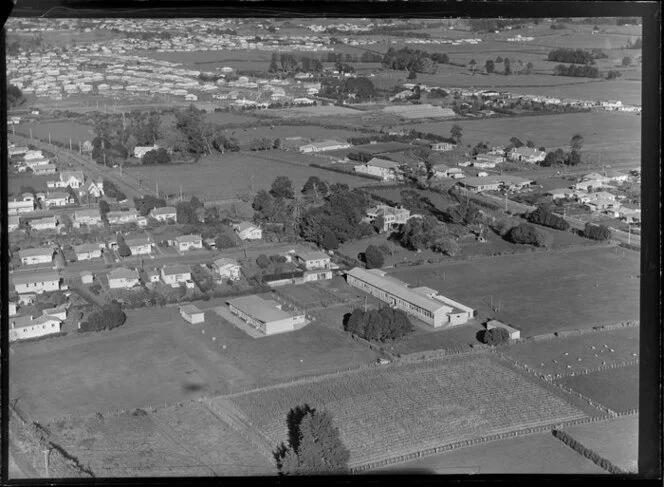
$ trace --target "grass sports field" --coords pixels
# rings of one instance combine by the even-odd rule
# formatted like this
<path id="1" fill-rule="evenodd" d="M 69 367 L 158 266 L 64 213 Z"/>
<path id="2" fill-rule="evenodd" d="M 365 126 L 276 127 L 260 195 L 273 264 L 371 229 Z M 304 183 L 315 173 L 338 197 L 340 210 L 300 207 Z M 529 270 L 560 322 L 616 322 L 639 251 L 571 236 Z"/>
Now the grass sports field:
<path id="1" fill-rule="evenodd" d="M 593 414 L 592 410 L 573 405 L 551 388 L 513 369 L 507 364 L 486 353 L 479 356 L 462 356 L 424 363 L 377 367 L 369 370 L 354 372 L 313 382 L 308 382 L 212 399 L 211 408 L 230 412 L 240 417 L 264 436 L 266 444 L 276 446 L 287 437 L 285 418 L 290 409 L 305 403 L 315 408 L 324 407 L 330 411 L 340 429 L 341 437 L 351 452 L 350 466 L 396 456 L 460 440 L 537 425 L 554 423 Z"/>
<path id="2" fill-rule="evenodd" d="M 99 411 L 103 412 L 183 401 L 207 394 L 234 392 L 245 388 L 279 382 L 304 375 L 329 372 L 371 362 L 376 358 L 375 354 L 343 334 L 313 323 L 299 331 L 256 340 L 219 319 L 213 312 L 206 312 L 206 323 L 192 326 L 180 318 L 176 306 L 128 311 L 126 324 L 113 331 L 79 335 L 73 334 L 59 339 L 20 344 L 13 347 L 11 356 L 12 378 L 11 395 L 26 412 L 42 421 L 70 414 L 82 415 Z"/>
<path id="3" fill-rule="evenodd" d="M 51 439 L 84 464 L 89 466 L 97 477 L 186 476 L 254 476 L 276 474 L 274 466 L 249 443 L 220 419 L 216 417 L 201 403 L 195 401 L 159 409 L 154 412 L 135 411 L 109 416 L 94 416 L 78 417 L 47 424 L 52 434 Z"/>
<path id="4" fill-rule="evenodd" d="M 536 342 L 519 343 L 500 350 L 506 355 L 520 363 L 526 365 L 540 374 L 567 374 L 571 372 L 580 372 L 584 370 L 607 365 L 617 364 L 638 358 L 639 348 L 639 327 L 626 327 L 621 329 L 585 333 L 581 335 Z"/>
<path id="5" fill-rule="evenodd" d="M 396 465 L 367 472 L 371 474 L 397 475 L 402 474 L 444 474 L 448 475 L 463 474 L 601 474 L 606 472 L 594 463 L 578 454 L 558 440 L 549 432 L 539 434 L 507 439 L 467 448 Z"/>
<path id="6" fill-rule="evenodd" d="M 434 267 L 412 268 L 389 273 L 411 284 L 430 287 L 453 299 L 478 310 L 479 316 L 490 316 L 515 326 L 522 331 L 522 337 L 611 323 L 639 318 L 639 254 L 617 255 L 612 247 L 591 247 L 565 250 L 554 253 L 529 253 L 449 263 Z M 494 312 L 492 306 L 496 309 L 499 301 L 501 310 Z"/>
<path id="7" fill-rule="evenodd" d="M 69 121 L 64 121 L 60 122 L 52 122 L 16 125 L 16 133 L 26 136 L 30 136 L 30 129 L 32 129 L 32 134 L 34 138 L 42 139 L 47 141 L 50 133 L 52 141 L 58 141 L 65 144 L 69 144 L 70 137 L 73 144 L 77 144 L 93 138 L 92 127 L 90 126 Z"/>
<path id="8" fill-rule="evenodd" d="M 596 164 L 600 155 L 602 163 L 615 167 L 640 167 L 641 148 L 641 117 L 627 113 L 597 111 L 572 114 L 549 115 L 465 121 L 420 123 L 413 126 L 416 130 L 444 135 L 448 135 L 453 124 L 457 124 L 463 128 L 463 143 L 474 145 L 481 141 L 485 141 L 491 144 L 507 144 L 510 138 L 515 136 L 523 141 L 532 140 L 537 147 L 543 146 L 550 150 L 560 147 L 568 150 L 571 137 L 578 132 L 584 139 L 582 153 Z"/>
<path id="9" fill-rule="evenodd" d="M 581 375 L 576 375 L 559 380 L 559 382 L 572 389 L 617 412 L 624 412 L 639 408 L 639 364 Z"/>
<path id="10" fill-rule="evenodd" d="M 166 167 L 137 167 L 127 168 L 123 171 L 135 179 L 140 178 L 144 186 L 154 188 L 157 181 L 161 191 L 178 195 L 180 184 L 187 195 L 196 194 L 199 198 L 211 199 L 234 198 L 239 192 L 251 192 L 252 180 L 254 193 L 261 189 L 268 190 L 277 176 L 284 175 L 292 179 L 295 190 L 299 191 L 310 176 L 316 176 L 331 183 L 344 183 L 350 186 L 366 186 L 370 180 L 354 176 L 308 167 L 304 170 L 300 164 L 291 164 L 265 159 L 251 153 L 240 152 L 207 157 L 200 160 L 194 169 L 189 165 L 174 165 Z"/>
<path id="11" fill-rule="evenodd" d="M 565 429 L 571 436 L 583 445 L 605 458 L 620 468 L 635 473 L 638 469 L 638 415 L 629 415 L 609 421 L 579 425 Z"/>

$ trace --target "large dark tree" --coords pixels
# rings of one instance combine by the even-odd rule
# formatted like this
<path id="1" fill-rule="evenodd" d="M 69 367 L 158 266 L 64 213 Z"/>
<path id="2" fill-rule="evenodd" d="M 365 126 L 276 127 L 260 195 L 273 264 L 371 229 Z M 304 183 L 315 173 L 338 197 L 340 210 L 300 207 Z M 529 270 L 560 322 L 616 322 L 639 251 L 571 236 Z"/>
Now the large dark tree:
<path id="1" fill-rule="evenodd" d="M 451 137 L 453 140 L 455 144 L 457 144 L 461 141 L 463 133 L 462 134 L 462 129 L 459 125 L 455 124 L 451 127 L 450 133 Z"/>
<path id="2" fill-rule="evenodd" d="M 532 225 L 525 223 L 516 226 L 509 230 L 506 235 L 507 240 L 517 244 L 527 244 L 542 247 L 546 246 L 547 243 L 545 235 Z"/>
<path id="3" fill-rule="evenodd" d="M 367 269 L 380 268 L 384 265 L 384 258 L 380 250 L 374 245 L 369 245 L 365 251 L 364 254 L 366 266 Z"/>
<path id="4" fill-rule="evenodd" d="M 270 191 L 271 195 L 276 198 L 286 198 L 290 199 L 294 198 L 294 194 L 293 185 L 292 181 L 286 176 L 278 176 L 273 182 Z"/>
<path id="5" fill-rule="evenodd" d="M 487 60 L 485 63 L 485 69 L 488 74 L 489 74 L 493 73 L 495 69 L 495 65 L 493 60 Z"/>
<path id="6" fill-rule="evenodd" d="M 289 432 L 289 445 L 281 444 L 275 453 L 276 462 L 281 475 L 308 475 L 343 474 L 348 472 L 348 462 L 350 458 L 350 452 L 343 443 L 340 437 L 339 430 L 334 424 L 332 414 L 325 410 L 317 410 L 306 405 L 296 407 L 290 411 L 287 417 L 287 421 Z"/>

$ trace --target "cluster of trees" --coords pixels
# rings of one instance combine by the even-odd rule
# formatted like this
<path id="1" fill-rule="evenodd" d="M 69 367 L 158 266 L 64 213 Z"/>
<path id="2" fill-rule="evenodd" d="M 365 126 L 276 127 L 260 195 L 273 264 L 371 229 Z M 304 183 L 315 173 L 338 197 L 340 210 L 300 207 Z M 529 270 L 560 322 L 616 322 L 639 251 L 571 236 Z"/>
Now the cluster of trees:
<path id="1" fill-rule="evenodd" d="M 427 215 L 421 218 L 416 217 L 408 220 L 404 225 L 400 234 L 399 241 L 402 246 L 411 250 L 421 250 L 428 249 L 448 255 L 456 255 L 459 250 L 459 246 L 455 239 L 449 234 L 445 225 L 432 215 Z"/>
<path id="2" fill-rule="evenodd" d="M 167 206 L 166 201 L 161 198 L 157 198 L 151 195 L 146 195 L 142 198 L 134 197 L 133 199 L 135 208 L 141 216 L 147 216 L 152 209 L 157 208 L 161 208 Z"/>
<path id="3" fill-rule="evenodd" d="M 583 236 L 591 239 L 603 241 L 609 239 L 611 235 L 610 229 L 604 225 L 599 225 L 588 222 L 585 226 L 583 232 Z"/>
<path id="4" fill-rule="evenodd" d="M 622 73 L 620 71 L 616 70 L 608 70 L 605 77 L 608 80 L 612 80 L 621 77 Z"/>
<path id="5" fill-rule="evenodd" d="M 171 162 L 171 156 L 165 148 L 160 148 L 158 149 L 149 151 L 145 153 L 142 159 L 142 165 L 156 165 L 167 164 Z"/>
<path id="6" fill-rule="evenodd" d="M 263 269 L 267 268 L 271 265 L 281 265 L 287 262 L 286 256 L 276 254 L 268 256 L 264 254 L 260 254 L 256 259 L 256 263 L 259 267 Z"/>
<path id="7" fill-rule="evenodd" d="M 181 201 L 176 204 L 176 220 L 178 224 L 197 225 L 200 221 L 197 211 L 205 205 L 194 195 L 191 198 L 189 202 Z"/>
<path id="8" fill-rule="evenodd" d="M 108 197 L 114 198 L 118 201 L 122 201 L 126 200 L 126 196 L 124 192 L 122 192 L 109 178 L 104 178 L 103 182 L 104 192 Z"/>
<path id="9" fill-rule="evenodd" d="M 345 79 L 340 79 L 328 77 L 321 80 L 321 86 L 320 95 L 324 97 L 333 98 L 339 102 L 343 102 L 350 98 L 357 102 L 369 101 L 376 97 L 376 91 L 372 81 L 368 78 L 364 77 L 356 77 Z"/>
<path id="10" fill-rule="evenodd" d="M 16 86 L 12 84 L 8 84 L 6 92 L 7 102 L 9 108 L 15 108 L 24 104 L 25 102 L 25 98 L 21 90 Z"/>
<path id="11" fill-rule="evenodd" d="M 361 261 L 364 261 L 367 269 L 381 268 L 384 264 L 384 257 L 381 251 L 377 246 L 373 245 L 369 245 L 363 253 L 360 253 L 359 257 Z M 382 224 L 381 227 L 382 230 Z"/>
<path id="12" fill-rule="evenodd" d="M 281 139 L 277 138 L 273 140 L 269 138 L 265 137 L 259 137 L 261 138 L 256 138 L 251 141 L 249 147 L 251 151 L 267 150 L 274 149 L 278 149 L 281 145 Z"/>
<path id="13" fill-rule="evenodd" d="M 79 330 L 81 332 L 109 330 L 122 326 L 126 320 L 126 316 L 118 302 L 114 300 L 109 304 L 103 306 L 101 310 L 90 314 L 85 322 L 81 323 Z"/>
<path id="14" fill-rule="evenodd" d="M 587 64 L 585 65 L 575 65 L 571 64 L 567 66 L 560 64 L 554 67 L 554 75 L 561 76 L 578 77 L 597 78 L 601 76 L 600 72 L 598 68 Z"/>
<path id="15" fill-rule="evenodd" d="M 356 335 L 368 340 L 385 342 L 387 340 L 395 340 L 404 337 L 415 329 L 405 312 L 399 309 L 394 309 L 386 306 L 376 310 L 371 310 L 365 311 L 359 308 L 356 309 L 351 313 L 344 316 L 344 329 L 348 332 Z"/>
<path id="16" fill-rule="evenodd" d="M 539 162 L 539 165 L 545 167 L 549 167 L 553 165 L 562 164 L 570 166 L 577 166 L 581 161 L 580 151 L 576 150 L 572 150 L 569 152 L 565 152 L 563 149 L 559 148 L 554 151 L 551 151 L 547 153 L 544 160 Z"/>
<path id="17" fill-rule="evenodd" d="M 519 28 L 530 23 L 539 24 L 542 20 L 538 18 L 524 18 L 522 19 L 469 19 L 468 22 L 471 31 L 476 32 L 502 30 L 509 26 L 515 28 Z"/>
<path id="18" fill-rule="evenodd" d="M 290 53 L 278 53 L 274 52 L 272 55 L 269 67 L 267 72 L 274 73 L 294 73 L 302 71 L 303 72 L 323 72 L 323 65 L 320 59 L 306 56 L 298 57 Z"/>
<path id="19" fill-rule="evenodd" d="M 592 52 L 581 49 L 561 48 L 549 51 L 547 61 L 564 63 L 583 64 L 594 64 L 596 56 Z"/>
<path id="20" fill-rule="evenodd" d="M 540 206 L 535 210 L 531 212 L 527 215 L 527 219 L 529 222 L 549 227 L 560 230 L 567 230 L 570 228 L 570 224 L 561 216 L 549 211 L 544 207 Z"/>
<path id="21" fill-rule="evenodd" d="M 431 54 L 425 51 L 413 49 L 406 47 L 399 50 L 390 47 L 382 60 L 382 65 L 389 69 L 404 71 L 408 71 L 412 73 L 427 73 L 435 70 L 435 62 L 432 58 Z"/>
<path id="22" fill-rule="evenodd" d="M 322 205 L 309 207 L 303 214 L 300 223 L 300 236 L 308 241 L 313 242 L 327 250 L 337 249 L 340 243 L 365 236 L 375 235 L 375 230 L 371 225 L 361 221 L 367 209 L 372 202 L 367 194 L 357 189 L 350 190 L 347 185 L 338 183 L 329 186 L 329 192 Z"/>
<path id="23" fill-rule="evenodd" d="M 334 426 L 332 414 L 325 410 L 317 410 L 305 404 L 291 409 L 287 415 L 288 439 L 288 445 L 281 443 L 274 452 L 274 456 L 280 475 L 315 475 L 334 474 L 339 475 L 348 473 L 348 462 L 350 458 L 350 452 L 341 439 L 338 427 Z"/>
<path id="24" fill-rule="evenodd" d="M 477 337 L 482 343 L 494 346 L 506 344 L 509 340 L 509 334 L 507 330 L 501 327 L 497 327 L 489 330 L 480 330 Z"/>
<path id="25" fill-rule="evenodd" d="M 532 225 L 527 223 L 522 223 L 510 229 L 505 235 L 505 239 L 516 244 L 522 244 L 533 245 L 539 247 L 545 247 L 550 246 L 551 242 L 550 235 L 544 233 Z"/>

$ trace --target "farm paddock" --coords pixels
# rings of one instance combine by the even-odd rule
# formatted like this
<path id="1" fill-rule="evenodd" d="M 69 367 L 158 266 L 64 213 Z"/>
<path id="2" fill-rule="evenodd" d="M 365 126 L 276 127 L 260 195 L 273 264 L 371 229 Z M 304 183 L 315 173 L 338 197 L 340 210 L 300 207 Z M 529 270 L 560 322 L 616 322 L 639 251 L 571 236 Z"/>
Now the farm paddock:
<path id="1" fill-rule="evenodd" d="M 71 455 L 90 468 L 97 477 L 190 476 L 259 476 L 276 474 L 276 469 L 258 450 L 198 401 L 188 401 L 182 404 L 150 411 L 140 409 L 112 415 L 87 415 L 45 424 L 51 432 L 51 440 L 60 445 Z"/>
<path id="2" fill-rule="evenodd" d="M 549 432 L 491 442 L 421 459 L 366 472 L 378 475 L 421 474 L 587 474 L 602 474 L 607 472 L 591 461 L 578 454 L 558 440 Z"/>
<path id="3" fill-rule="evenodd" d="M 576 440 L 620 468 L 634 473 L 638 472 L 638 430 L 639 414 L 620 417 L 609 421 L 579 425 L 563 429 Z"/>
<path id="4" fill-rule="evenodd" d="M 611 365 L 618 364 L 638 358 L 639 348 L 639 326 L 611 330 L 590 332 L 574 336 L 538 341 L 520 343 L 501 349 L 502 353 L 534 370 L 539 374 L 555 375 L 559 374 L 578 373 L 586 369 L 591 369 L 605 365 Z"/>
<path id="5" fill-rule="evenodd" d="M 267 445 L 277 445 L 286 439 L 287 431 L 285 418 L 290 409 L 305 403 L 315 408 L 325 407 L 332 413 L 339 427 L 342 439 L 351 452 L 350 465 L 356 466 L 465 439 L 539 425 L 553 424 L 594 414 L 594 410 L 549 385 L 514 369 L 505 362 L 487 354 L 472 356 L 461 356 L 423 363 L 377 367 L 299 383 L 215 398 L 209 401 L 211 410 L 240 417 L 242 422 L 259 432 Z"/>
<path id="6" fill-rule="evenodd" d="M 639 314 L 639 254 L 616 255 L 615 249 L 608 247 L 589 247 L 555 252 L 537 252 L 453 262 L 427 267 L 415 267 L 388 273 L 414 286 L 426 286 L 437 290 L 442 294 L 478 310 L 479 316 L 491 316 L 521 329 L 522 338 L 541 334 L 637 319 Z"/>
<path id="7" fill-rule="evenodd" d="M 639 408 L 639 363 L 622 367 L 586 374 L 570 376 L 559 380 L 558 382 L 590 398 L 594 401 L 617 412 L 626 412 Z"/>
<path id="8" fill-rule="evenodd" d="M 213 311 L 207 311 L 205 323 L 190 326 L 179 315 L 176 307 L 131 309 L 127 313 L 127 322 L 121 327 L 111 331 L 71 335 L 57 339 L 21 344 L 13 347 L 11 359 L 12 373 L 11 398 L 19 400 L 20 407 L 37 420 L 48 420 L 70 414 L 80 415 L 179 402 L 201 396 L 240 391 L 248 388 L 270 384 L 306 375 L 325 373 L 373 362 L 377 355 L 338 331 L 313 323 L 298 331 L 260 340 L 253 339 L 220 318 Z"/>

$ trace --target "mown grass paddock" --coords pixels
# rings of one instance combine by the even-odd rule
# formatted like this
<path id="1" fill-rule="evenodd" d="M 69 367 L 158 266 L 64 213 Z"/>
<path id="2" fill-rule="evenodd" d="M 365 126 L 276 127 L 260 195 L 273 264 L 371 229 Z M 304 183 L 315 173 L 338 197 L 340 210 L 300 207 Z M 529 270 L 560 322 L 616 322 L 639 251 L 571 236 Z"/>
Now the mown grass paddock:
<path id="1" fill-rule="evenodd" d="M 610 421 L 578 425 L 563 429 L 585 447 L 594 451 L 600 456 L 605 458 L 618 467 L 630 472 L 636 473 L 638 469 L 638 430 L 639 414 L 634 414 L 617 418 Z"/>
<path id="2" fill-rule="evenodd" d="M 449 475 L 460 474 L 602 474 L 606 472 L 589 460 L 581 456 L 552 436 L 550 432 L 536 434 L 487 443 L 391 466 L 383 469 L 371 470 L 367 473 L 379 475 L 418 474 L 445 474 Z"/>
<path id="3" fill-rule="evenodd" d="M 94 138 L 93 130 L 92 126 L 70 121 L 62 121 L 60 122 L 42 122 L 30 124 L 22 124 L 16 125 L 16 133 L 29 137 L 31 128 L 34 139 L 41 139 L 47 141 L 50 133 L 52 142 L 58 141 L 68 146 L 71 137 L 72 144 L 78 144 Z"/>
<path id="4" fill-rule="evenodd" d="M 600 367 L 616 365 L 628 361 L 637 360 L 639 351 L 639 326 L 603 331 L 592 331 L 579 335 L 553 339 L 520 343 L 501 349 L 502 353 L 519 363 L 524 365 L 540 374 L 556 375 L 561 374 L 580 373 L 585 370 Z"/>
<path id="5" fill-rule="evenodd" d="M 291 408 L 305 403 L 315 408 L 324 407 L 333 414 L 344 442 L 351 451 L 351 466 L 394 457 L 436 446 L 490 434 L 584 417 L 594 411 L 577 403 L 567 402 L 571 399 L 492 356 L 483 354 L 478 356 L 461 356 L 423 363 L 384 366 L 301 383 L 211 399 L 210 407 L 242 416 L 245 423 L 260 432 L 268 444 L 277 445 L 287 437 L 286 416 Z"/>
<path id="6" fill-rule="evenodd" d="M 639 305 L 639 254 L 616 255 L 615 249 L 608 247 L 570 248 L 556 252 L 536 252 L 452 262 L 429 267 L 414 267 L 389 273 L 395 277 L 403 280 L 414 286 L 428 286 L 451 298 L 475 309 L 482 315 L 488 315 L 520 328 L 522 338 L 547 333 L 584 328 L 638 318 Z"/>
<path id="7" fill-rule="evenodd" d="M 52 434 L 51 439 L 84 464 L 89 466 L 97 477 L 191 476 L 256 476 L 277 474 L 274 465 L 228 425 L 214 415 L 201 403 L 194 401 L 155 410 L 133 410 L 111 415 L 74 417 L 46 424 Z"/>
<path id="8" fill-rule="evenodd" d="M 235 198 L 238 193 L 254 193 L 262 189 L 269 190 L 276 176 L 285 175 L 291 179 L 295 190 L 299 191 L 310 176 L 316 176 L 330 183 L 344 183 L 352 187 L 366 185 L 369 180 L 348 174 L 343 174 L 310 167 L 303 168 L 301 164 L 291 164 L 263 158 L 260 153 L 255 155 L 249 151 L 204 157 L 194 165 L 186 164 L 157 167 L 138 166 L 124 169 L 124 173 L 137 180 L 141 180 L 143 186 L 151 189 L 155 189 L 155 183 L 159 184 L 160 192 L 166 192 L 170 194 L 179 194 L 180 185 L 187 196 L 195 194 L 199 199 L 212 199 Z"/>
<path id="9" fill-rule="evenodd" d="M 558 382 L 617 412 L 626 412 L 639 408 L 639 364 L 625 366 L 581 375 L 576 375 L 560 379 Z"/>

